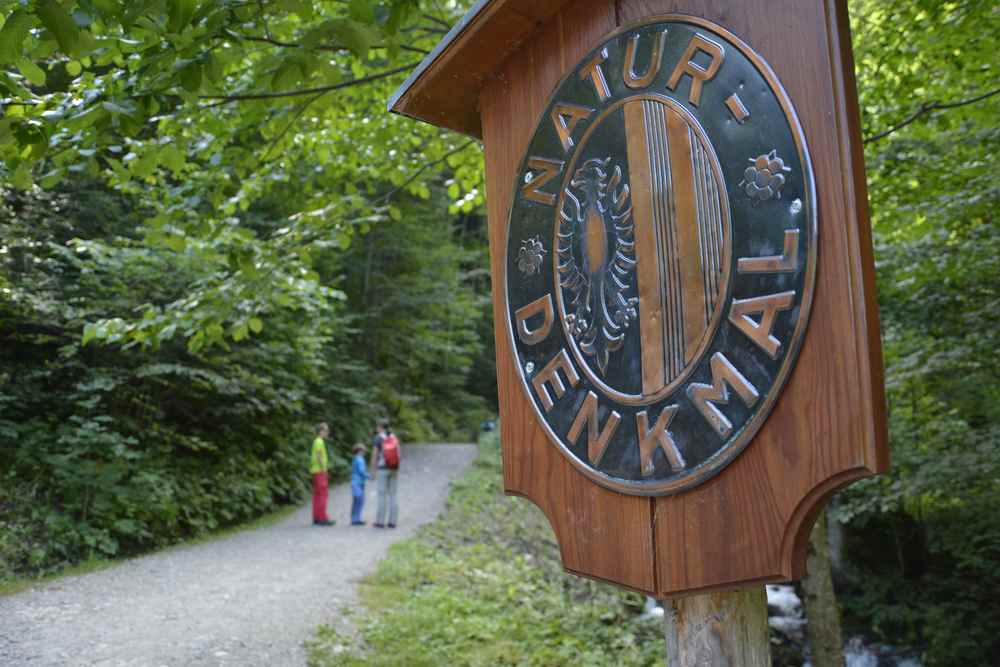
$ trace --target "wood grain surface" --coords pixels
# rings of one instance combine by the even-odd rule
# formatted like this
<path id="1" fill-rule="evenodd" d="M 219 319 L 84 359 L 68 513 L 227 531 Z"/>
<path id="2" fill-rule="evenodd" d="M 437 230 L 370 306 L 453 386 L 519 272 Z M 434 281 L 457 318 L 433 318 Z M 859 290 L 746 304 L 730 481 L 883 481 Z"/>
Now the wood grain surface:
<path id="1" fill-rule="evenodd" d="M 592 484 L 575 470 L 548 439 L 537 420 L 515 370 L 513 352 L 502 323 L 507 316 L 505 289 L 494 287 L 497 352 L 497 368 L 503 450 L 505 490 L 535 501 L 548 517 L 560 545 L 563 564 L 567 570 L 648 592 L 655 589 L 651 510 L 649 499 L 622 495 Z M 605 34 L 616 28 L 613 4 L 585 2 L 570 3 L 517 51 L 484 89 L 480 98 L 486 154 L 487 190 L 492 274 L 502 275 L 504 232 L 519 164 L 544 105 L 559 79 Z"/>
<path id="2" fill-rule="evenodd" d="M 666 666 L 673 667 L 733 666 L 738 667 L 769 667 L 771 663 L 766 593 L 763 586 L 759 585 L 735 592 L 718 592 L 664 601 L 664 631 L 666 643 Z"/>
<path id="3" fill-rule="evenodd" d="M 519 381 L 506 328 L 507 306 L 502 282 L 493 287 L 505 489 L 533 500 L 549 518 L 559 542 L 566 570 L 665 597 L 798 578 L 804 574 L 805 550 L 813 518 L 834 490 L 853 480 L 886 470 L 888 463 L 886 423 L 873 262 L 853 72 L 844 2 L 837 0 L 753 0 L 737 4 L 718 0 L 621 0 L 617 2 L 569 2 L 538 27 L 484 83 L 479 99 L 485 149 L 493 277 L 502 276 L 505 231 L 518 167 L 538 119 L 558 81 L 589 51 L 619 26 L 657 15 L 676 13 L 698 15 L 727 28 L 757 51 L 773 68 L 796 109 L 810 151 L 817 185 L 819 240 L 817 277 L 811 317 L 796 367 L 764 425 L 742 454 L 713 479 L 679 495 L 653 498 L 627 496 L 601 488 L 578 473 L 547 438 Z"/>

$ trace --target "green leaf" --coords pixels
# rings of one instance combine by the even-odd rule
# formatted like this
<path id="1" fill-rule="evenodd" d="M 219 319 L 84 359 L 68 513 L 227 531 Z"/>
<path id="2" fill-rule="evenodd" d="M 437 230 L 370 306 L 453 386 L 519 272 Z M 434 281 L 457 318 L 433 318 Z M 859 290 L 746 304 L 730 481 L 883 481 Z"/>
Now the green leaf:
<path id="1" fill-rule="evenodd" d="M 0 66 L 15 62 L 21 57 L 22 45 L 30 30 L 32 23 L 30 15 L 23 10 L 18 9 L 8 16 L 0 32 Z"/>
<path id="2" fill-rule="evenodd" d="M 95 327 L 93 323 L 88 323 L 84 326 L 81 345 L 86 346 L 88 342 L 94 339 L 96 332 Z"/>
<path id="3" fill-rule="evenodd" d="M 113 524 L 116 531 L 123 534 L 129 535 L 138 534 L 140 531 L 140 527 L 138 523 L 131 519 L 118 519 Z"/>
<path id="4" fill-rule="evenodd" d="M 375 3 L 370 0 L 350 0 L 348 8 L 348 12 L 351 18 L 357 21 L 364 23 L 371 24 L 375 23 Z"/>
<path id="5" fill-rule="evenodd" d="M 187 244 L 186 240 L 183 236 L 177 235 L 169 235 L 164 238 L 164 244 L 168 247 L 176 252 L 183 252 Z"/>
<path id="6" fill-rule="evenodd" d="M 343 73 L 336 65 L 336 63 L 328 63 L 323 65 L 322 74 L 322 82 L 327 85 L 335 85 L 341 83 L 343 80 Z"/>
<path id="7" fill-rule="evenodd" d="M 169 0 L 168 30 L 173 33 L 180 33 L 191 21 L 197 8 L 197 4 L 196 0 Z"/>
<path id="8" fill-rule="evenodd" d="M 262 321 L 259 318 L 253 317 L 248 320 L 247 324 L 254 333 L 259 333 L 262 331 L 263 325 Z"/>
<path id="9" fill-rule="evenodd" d="M 357 58 L 364 58 L 374 40 L 371 32 L 364 25 L 352 20 L 335 20 L 330 22 L 329 27 L 330 33 L 337 43 L 343 46 L 353 53 Z"/>
<path id="10" fill-rule="evenodd" d="M 33 181 L 30 163 L 26 162 L 21 162 L 16 168 L 11 178 L 11 183 L 17 188 L 21 190 L 27 190 L 31 188 Z"/>
<path id="11" fill-rule="evenodd" d="M 107 17 L 120 19 L 122 16 L 122 10 L 121 3 L 116 0 L 91 0 L 90 4 L 104 17 Z"/>
<path id="12" fill-rule="evenodd" d="M 312 3 L 305 0 L 279 0 L 278 5 L 284 11 L 298 15 L 301 19 L 307 19 L 313 17 L 313 13 Z"/>
<path id="13" fill-rule="evenodd" d="M 186 90 L 190 92 L 196 92 L 200 89 L 202 81 L 202 66 L 197 63 L 193 62 L 182 68 L 179 74 L 181 86 Z"/>
<path id="14" fill-rule="evenodd" d="M 204 75 L 211 83 L 219 83 L 223 79 L 225 72 L 225 65 L 224 61 L 213 53 L 209 53 L 205 58 L 204 67 Z"/>
<path id="15" fill-rule="evenodd" d="M 17 61 L 17 67 L 21 74 L 33 84 L 40 87 L 45 85 L 46 79 L 46 75 L 44 71 L 34 63 L 24 57 Z"/>
<path id="16" fill-rule="evenodd" d="M 404 21 L 411 7 L 409 3 L 398 2 L 393 4 L 388 18 L 385 24 L 384 28 L 386 35 L 395 35 Z"/>
<path id="17" fill-rule="evenodd" d="M 62 51 L 67 54 L 75 54 L 80 42 L 80 31 L 73 18 L 60 3 L 55 0 L 39 0 L 36 6 L 36 13 L 43 24 L 55 37 Z"/>
<path id="18" fill-rule="evenodd" d="M 161 150 L 160 155 L 160 163 L 167 167 L 175 176 L 180 174 L 186 163 L 186 156 L 180 149 L 172 145 L 168 145 Z"/>
<path id="19" fill-rule="evenodd" d="M 43 175 L 40 184 L 43 188 L 48 189 L 53 187 L 61 181 L 63 174 L 63 170 L 59 169 L 54 169 Z"/>
<path id="20" fill-rule="evenodd" d="M 121 102 L 107 101 L 102 103 L 102 108 L 115 114 L 130 115 L 134 114 L 137 110 L 131 102 L 127 101 Z"/>
<path id="21" fill-rule="evenodd" d="M 80 62 L 75 60 L 70 60 L 72 61 L 67 62 L 65 66 L 67 73 L 74 77 L 79 75 L 82 70 L 82 66 Z"/>
<path id="22" fill-rule="evenodd" d="M 139 178 L 145 178 L 152 174 L 156 168 L 158 161 L 158 151 L 154 149 L 147 149 L 145 153 L 140 157 L 129 162 L 129 168 L 132 174 Z"/>
<path id="23" fill-rule="evenodd" d="M 301 70 L 298 64 L 288 61 L 284 61 L 277 69 L 271 79 L 271 89 L 277 91 L 282 91 L 290 89 L 301 79 Z"/>

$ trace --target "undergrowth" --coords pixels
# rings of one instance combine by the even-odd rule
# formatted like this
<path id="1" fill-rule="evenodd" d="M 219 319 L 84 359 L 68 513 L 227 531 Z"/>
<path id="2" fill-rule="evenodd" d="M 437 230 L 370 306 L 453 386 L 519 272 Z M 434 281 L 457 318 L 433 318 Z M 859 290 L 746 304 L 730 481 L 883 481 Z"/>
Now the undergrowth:
<path id="1" fill-rule="evenodd" d="M 525 499 L 507 497 L 502 494 L 498 437 L 494 431 L 481 438 L 479 457 L 469 472 L 453 487 L 444 513 L 412 538 L 394 545 L 373 576 L 363 583 L 361 594 L 365 609 L 357 616 L 358 638 L 347 637 L 328 626 L 321 626 L 307 645 L 310 666 L 319 667 L 370 665 L 390 667 L 501 665 L 662 665 L 664 650 L 661 622 L 641 617 L 645 597 L 563 573 L 551 528 L 540 511 Z"/>

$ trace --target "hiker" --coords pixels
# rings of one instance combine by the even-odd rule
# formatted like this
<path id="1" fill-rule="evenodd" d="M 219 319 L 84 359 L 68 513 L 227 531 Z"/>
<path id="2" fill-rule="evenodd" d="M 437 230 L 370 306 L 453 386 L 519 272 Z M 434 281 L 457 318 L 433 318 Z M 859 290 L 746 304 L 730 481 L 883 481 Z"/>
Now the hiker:
<path id="1" fill-rule="evenodd" d="M 313 442 L 311 451 L 310 470 L 313 482 L 313 525 L 320 526 L 329 526 L 334 525 L 335 521 L 329 519 L 327 514 L 328 492 L 328 459 L 325 440 L 329 433 L 329 426 L 324 422 L 318 425 L 316 431 L 316 437 Z"/>
<path id="2" fill-rule="evenodd" d="M 359 526 L 367 524 L 361 519 L 363 510 L 365 482 L 372 477 L 368 472 L 364 457 L 366 450 L 365 444 L 355 443 L 353 450 L 354 455 L 352 466 L 351 486 L 352 492 L 351 526 Z"/>
<path id="3" fill-rule="evenodd" d="M 373 440 L 373 449 L 371 457 L 371 467 L 376 470 L 377 512 L 374 528 L 395 528 L 398 516 L 397 488 L 400 457 L 400 445 L 398 437 L 391 431 L 388 420 L 383 418 L 378 420 L 376 434 Z"/>

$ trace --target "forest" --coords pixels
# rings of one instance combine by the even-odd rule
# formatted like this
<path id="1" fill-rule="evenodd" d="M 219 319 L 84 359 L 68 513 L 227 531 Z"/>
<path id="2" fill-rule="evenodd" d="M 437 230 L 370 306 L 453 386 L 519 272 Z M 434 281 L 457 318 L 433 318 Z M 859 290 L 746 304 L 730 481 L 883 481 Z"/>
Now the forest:
<path id="1" fill-rule="evenodd" d="M 319 420 L 331 423 L 334 467 L 345 472 L 351 443 L 368 436 L 375 417 L 389 415 L 406 441 L 470 440 L 497 409 L 481 145 L 467 138 L 385 112 L 387 97 L 472 4 L 450 0 L 0 0 L 0 521 L 0 583 L 57 572 L 82 561 L 131 556 L 243 522 L 306 498 L 309 433 Z M 1000 665 L 1000 353 L 1000 169 L 1000 9 L 990 0 L 849 0 L 876 259 L 892 455 L 891 473 L 853 485 L 837 496 L 829 510 L 845 536 L 834 559 L 837 594 L 847 630 L 919 651 L 924 665 Z"/>

